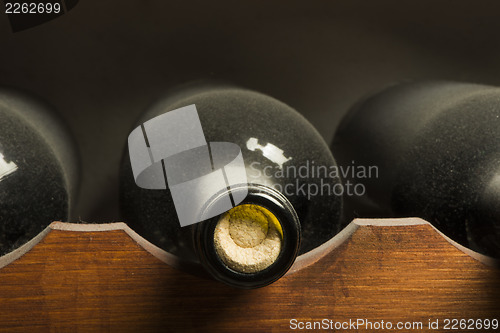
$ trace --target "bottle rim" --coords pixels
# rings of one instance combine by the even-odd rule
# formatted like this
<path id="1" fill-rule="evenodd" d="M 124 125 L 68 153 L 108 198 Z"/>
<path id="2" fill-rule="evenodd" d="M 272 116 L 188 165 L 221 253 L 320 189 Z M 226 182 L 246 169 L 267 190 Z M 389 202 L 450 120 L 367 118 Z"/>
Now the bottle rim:
<path id="1" fill-rule="evenodd" d="M 239 272 L 227 266 L 218 255 L 215 246 L 214 237 L 215 229 L 220 219 L 223 214 L 214 217 L 195 225 L 193 234 L 195 249 L 200 261 L 205 268 L 214 278 L 231 286 L 246 289 L 258 288 L 271 284 L 283 276 L 290 268 L 297 257 L 300 245 L 301 235 L 300 221 L 296 212 L 292 205 L 283 194 L 269 187 L 258 184 L 246 184 L 238 186 L 231 186 L 231 193 L 248 191 L 246 198 L 236 206 L 247 204 L 258 205 L 270 211 L 278 220 L 283 231 L 282 245 L 279 255 L 271 265 L 260 271 L 253 273 L 245 273 Z M 224 193 L 219 193 L 212 202 L 222 197 Z"/>

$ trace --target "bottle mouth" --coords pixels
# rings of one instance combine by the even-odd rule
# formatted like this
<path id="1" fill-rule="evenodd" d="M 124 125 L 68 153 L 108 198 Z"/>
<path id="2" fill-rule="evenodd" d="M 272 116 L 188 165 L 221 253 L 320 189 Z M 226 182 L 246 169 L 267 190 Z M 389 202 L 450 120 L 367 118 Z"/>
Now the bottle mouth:
<path id="1" fill-rule="evenodd" d="M 283 240 L 283 233 L 281 224 L 274 214 L 267 209 L 259 205 L 253 204 L 243 204 L 233 208 L 221 216 L 218 221 L 214 231 L 214 243 L 217 255 L 230 268 L 241 273 L 255 273 L 263 270 L 273 264 L 281 251 Z"/>
<path id="2" fill-rule="evenodd" d="M 265 286 L 277 280 L 287 272 L 297 257 L 300 244 L 300 224 L 299 219 L 292 205 L 285 196 L 273 189 L 265 186 L 249 184 L 245 186 L 231 188 L 231 192 L 240 191 L 248 191 L 246 198 L 239 204 L 225 213 L 195 225 L 194 232 L 194 242 L 199 259 L 207 271 L 218 280 L 235 287 L 246 288 L 256 288 Z"/>

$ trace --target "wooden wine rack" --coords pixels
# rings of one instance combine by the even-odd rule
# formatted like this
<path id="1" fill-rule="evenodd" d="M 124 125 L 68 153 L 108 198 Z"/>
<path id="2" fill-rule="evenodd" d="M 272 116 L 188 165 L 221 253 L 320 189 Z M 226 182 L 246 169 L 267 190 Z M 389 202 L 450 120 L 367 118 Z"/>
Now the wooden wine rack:
<path id="1" fill-rule="evenodd" d="M 213 332 L 271 332 L 292 331 L 290 319 L 305 323 L 327 319 L 336 322 L 347 322 L 361 319 L 375 323 L 421 322 L 424 329 L 415 331 L 444 331 L 445 319 L 500 319 L 500 272 L 497 261 L 466 249 L 447 238 L 425 221 L 418 219 L 355 220 L 333 239 L 313 251 L 299 257 L 288 274 L 273 284 L 260 289 L 240 290 L 216 282 L 206 275 L 201 267 L 184 265 L 173 256 L 147 242 L 123 223 L 103 224 L 74 224 L 55 222 L 29 243 L 15 251 L 0 258 L 0 331 L 11 332 Z M 439 320 L 439 330 L 428 329 L 429 321 Z M 371 331 L 361 327 L 358 332 Z"/>

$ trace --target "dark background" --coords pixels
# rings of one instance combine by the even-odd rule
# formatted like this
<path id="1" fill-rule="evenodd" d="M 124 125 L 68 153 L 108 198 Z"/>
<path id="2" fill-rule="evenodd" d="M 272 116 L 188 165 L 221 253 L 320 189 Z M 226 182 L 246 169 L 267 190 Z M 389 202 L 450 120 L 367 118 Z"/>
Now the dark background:
<path id="1" fill-rule="evenodd" d="M 196 80 L 223 80 L 270 95 L 292 106 L 307 117 L 329 143 L 341 118 L 356 101 L 386 85 L 405 80 L 424 79 L 443 79 L 500 85 L 500 1 L 275 1 L 212 1 L 81 0 L 71 11 L 51 21 L 30 29 L 13 33 L 6 15 L 0 12 L 0 84 L 25 89 L 45 98 L 59 110 L 75 134 L 82 157 L 82 181 L 80 194 L 72 221 L 119 221 L 118 202 L 118 168 L 127 137 L 138 117 L 150 104 L 177 85 Z"/>

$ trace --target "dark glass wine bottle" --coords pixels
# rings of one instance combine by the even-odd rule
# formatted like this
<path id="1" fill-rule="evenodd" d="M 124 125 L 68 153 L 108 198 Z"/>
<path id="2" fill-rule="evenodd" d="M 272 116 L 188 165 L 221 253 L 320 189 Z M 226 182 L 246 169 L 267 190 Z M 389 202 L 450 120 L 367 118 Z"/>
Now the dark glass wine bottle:
<path id="1" fill-rule="evenodd" d="M 419 82 L 395 86 L 365 100 L 352 109 L 341 124 L 332 144 L 332 150 L 341 165 L 377 166 L 379 175 L 370 179 L 355 179 L 349 174 L 346 181 L 362 183 L 367 190 L 364 196 L 348 198 L 352 215 L 366 217 L 395 216 L 399 217 L 416 216 L 427 220 L 452 239 L 479 252 L 496 256 L 500 255 L 500 88 L 482 85 L 448 82 Z"/>
<path id="2" fill-rule="evenodd" d="M 144 124 L 146 137 L 155 118 L 169 111 L 195 105 L 207 145 L 197 149 L 203 151 L 209 148 L 215 161 L 217 143 L 235 143 L 241 150 L 247 182 L 233 185 L 208 200 L 207 211 L 220 204 L 229 190 L 236 203 L 234 208 L 189 227 L 181 227 L 174 203 L 172 188 L 175 184 L 165 171 L 163 182 L 168 184 L 167 190 L 154 190 L 142 188 L 135 183 L 128 148 L 123 159 L 121 177 L 121 204 L 124 220 L 141 235 L 153 243 L 186 261 L 202 263 L 209 272 L 218 279 L 230 285 L 246 288 L 259 287 L 274 281 L 286 272 L 298 254 L 305 253 L 322 244 L 338 232 L 342 197 L 336 194 L 341 185 L 338 176 L 329 174 L 336 164 L 324 140 L 304 117 L 288 106 L 268 96 L 248 90 L 224 86 L 195 85 L 182 88 L 156 103 L 141 119 L 137 125 Z M 163 170 L 185 170 L 189 164 L 189 157 L 180 153 L 164 161 Z M 184 201 L 197 207 L 195 195 Z M 194 193 L 212 185 L 199 183 Z M 222 160 L 230 160 L 230 156 L 223 156 Z M 137 133 L 140 137 L 143 133 L 137 128 Z M 214 161 L 213 170 L 218 168 Z"/>
<path id="3" fill-rule="evenodd" d="M 75 145 L 64 124 L 48 104 L 30 94 L 9 88 L 1 87 L 0 92 L 0 255 L 8 252 L 20 246 L 34 237 L 53 221 L 67 221 L 70 216 L 70 210 L 77 190 L 78 168 L 78 160 Z"/>

